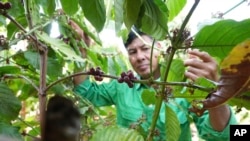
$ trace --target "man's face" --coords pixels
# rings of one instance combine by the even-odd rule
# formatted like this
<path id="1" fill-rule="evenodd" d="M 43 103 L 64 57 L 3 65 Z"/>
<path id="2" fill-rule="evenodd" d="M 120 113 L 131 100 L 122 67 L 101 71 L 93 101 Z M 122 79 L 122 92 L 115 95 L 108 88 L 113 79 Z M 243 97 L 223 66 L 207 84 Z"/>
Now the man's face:
<path id="1" fill-rule="evenodd" d="M 143 35 L 141 36 L 144 41 L 144 42 L 139 38 L 135 38 L 132 42 L 132 43 L 127 46 L 128 56 L 129 56 L 129 60 L 133 68 L 142 78 L 142 79 L 146 79 L 150 77 L 150 59 L 151 51 L 152 39 L 145 35 Z M 155 50 L 153 51 L 152 64 L 152 70 L 154 78 L 156 78 L 160 76 L 160 74 L 158 62 L 159 51 Z M 146 42 L 147 44 L 147 45 L 145 44 Z"/>

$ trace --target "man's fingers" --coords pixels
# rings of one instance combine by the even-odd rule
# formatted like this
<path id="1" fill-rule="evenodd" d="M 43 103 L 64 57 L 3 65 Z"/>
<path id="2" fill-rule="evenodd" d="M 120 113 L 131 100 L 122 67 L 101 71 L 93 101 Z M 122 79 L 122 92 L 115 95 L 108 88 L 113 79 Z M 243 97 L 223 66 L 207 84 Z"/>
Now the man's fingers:
<path id="1" fill-rule="evenodd" d="M 193 50 L 188 50 L 188 54 L 191 56 L 194 56 L 192 58 L 195 56 L 201 60 L 205 62 L 211 62 L 215 60 L 206 52 L 203 52 L 202 50 L 202 52 L 196 49 Z"/>

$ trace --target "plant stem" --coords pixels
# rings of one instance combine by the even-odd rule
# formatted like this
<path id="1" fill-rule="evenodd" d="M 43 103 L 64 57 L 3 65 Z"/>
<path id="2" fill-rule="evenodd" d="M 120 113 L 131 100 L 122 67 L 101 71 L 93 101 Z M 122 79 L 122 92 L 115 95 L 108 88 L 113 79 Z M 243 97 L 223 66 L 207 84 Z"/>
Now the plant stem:
<path id="1" fill-rule="evenodd" d="M 40 119 L 41 135 L 41 141 L 46 141 L 44 140 L 45 136 L 45 132 L 46 114 L 45 108 L 46 110 L 46 92 L 45 90 L 46 86 L 46 82 L 47 66 L 47 50 L 44 50 L 39 52 L 41 60 L 40 58 L 40 81 L 39 98 L 39 103 L 40 115 Z"/>
<path id="2" fill-rule="evenodd" d="M 183 32 L 186 26 L 194 11 L 198 5 L 200 1 L 201 0 L 195 0 L 195 2 L 191 8 L 189 12 L 185 18 L 178 33 L 176 41 L 174 44 L 178 45 L 176 44 L 181 43 L 180 41 L 181 41 L 182 32 Z"/>
<path id="3" fill-rule="evenodd" d="M 225 15 L 240 5 L 244 2 L 248 1 L 247 0 L 243 0 L 237 4 L 225 12 L 224 11 L 223 16 Z"/>
<path id="4" fill-rule="evenodd" d="M 165 73 L 163 77 L 161 77 L 161 81 L 164 81 L 164 83 L 167 79 L 171 64 L 172 61 L 176 51 L 178 48 L 182 43 L 181 38 L 183 30 L 184 32 L 185 27 L 189 20 L 191 16 L 194 11 L 200 0 L 195 0 L 195 2 L 185 19 L 181 27 L 177 36 L 177 38 L 175 42 L 172 42 L 172 46 L 173 46 L 170 53 L 165 57 L 166 67 Z M 147 137 L 147 141 L 152 141 L 154 132 L 159 115 L 161 107 L 164 97 L 165 85 L 162 85 L 161 89 L 161 93 L 156 102 L 155 109 L 152 122 L 151 125 L 149 135 Z"/>

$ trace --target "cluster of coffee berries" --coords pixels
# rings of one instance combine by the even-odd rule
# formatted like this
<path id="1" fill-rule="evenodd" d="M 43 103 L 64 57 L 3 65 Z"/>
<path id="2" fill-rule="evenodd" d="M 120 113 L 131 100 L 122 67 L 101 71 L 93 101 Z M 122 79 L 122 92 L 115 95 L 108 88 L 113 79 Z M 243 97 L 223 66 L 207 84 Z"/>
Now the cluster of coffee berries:
<path id="1" fill-rule="evenodd" d="M 193 38 L 189 36 L 191 35 L 190 31 L 189 31 L 186 29 L 184 29 L 180 36 L 180 41 L 184 42 L 184 43 L 186 47 L 190 47 L 192 43 L 193 39 Z M 175 41 L 177 40 L 177 37 L 179 33 L 179 29 L 175 28 L 177 29 L 175 29 L 171 31 L 172 33 L 172 40 Z"/>
<path id="2" fill-rule="evenodd" d="M 131 89 L 134 85 L 132 81 L 137 79 L 134 75 L 132 71 L 130 70 L 127 72 L 122 72 L 119 78 L 117 79 L 119 83 L 123 83 L 123 82 L 127 83 L 127 84 Z"/>
<path id="3" fill-rule="evenodd" d="M 96 81 L 102 81 L 103 79 L 102 75 L 105 73 L 99 68 L 101 67 L 96 67 L 98 68 L 90 68 L 89 72 L 87 72 L 91 75 L 93 75 Z"/>
<path id="4" fill-rule="evenodd" d="M 0 2 L 0 9 L 4 10 L 8 10 L 11 9 L 12 5 L 10 2 L 4 2 L 6 3 Z"/>

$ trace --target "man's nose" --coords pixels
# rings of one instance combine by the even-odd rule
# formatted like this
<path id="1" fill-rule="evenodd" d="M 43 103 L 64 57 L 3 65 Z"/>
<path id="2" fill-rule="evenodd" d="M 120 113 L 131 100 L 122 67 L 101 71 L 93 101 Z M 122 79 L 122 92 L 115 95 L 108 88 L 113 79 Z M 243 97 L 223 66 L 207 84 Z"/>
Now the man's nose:
<path id="1" fill-rule="evenodd" d="M 137 61 L 140 61 L 145 60 L 145 56 L 144 53 L 140 52 L 138 52 L 136 57 Z"/>

